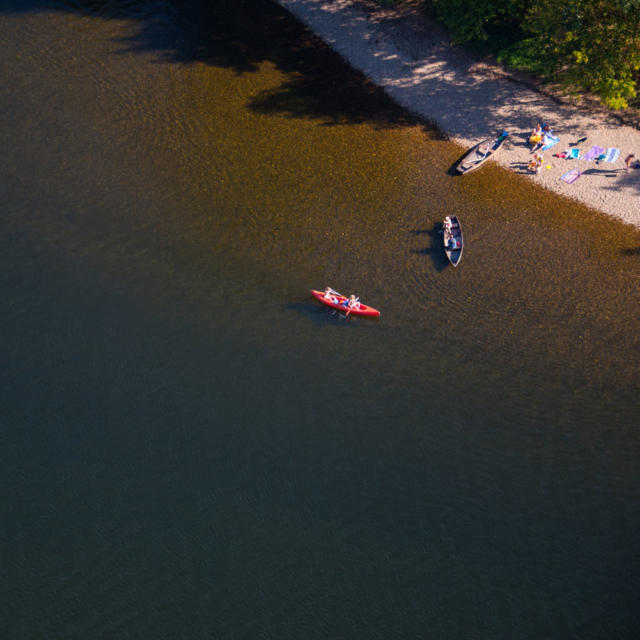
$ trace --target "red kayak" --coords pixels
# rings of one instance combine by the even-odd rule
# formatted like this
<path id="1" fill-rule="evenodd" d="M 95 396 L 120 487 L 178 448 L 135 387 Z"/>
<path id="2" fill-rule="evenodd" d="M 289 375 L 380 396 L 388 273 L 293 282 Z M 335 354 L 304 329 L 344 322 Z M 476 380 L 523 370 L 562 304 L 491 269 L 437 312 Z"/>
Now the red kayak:
<path id="1" fill-rule="evenodd" d="M 357 301 L 349 310 L 348 303 L 348 297 L 341 294 L 331 289 L 331 295 L 326 299 L 324 291 L 311 290 L 311 294 L 322 303 L 340 311 L 354 315 L 376 317 L 380 317 L 380 311 Z"/>

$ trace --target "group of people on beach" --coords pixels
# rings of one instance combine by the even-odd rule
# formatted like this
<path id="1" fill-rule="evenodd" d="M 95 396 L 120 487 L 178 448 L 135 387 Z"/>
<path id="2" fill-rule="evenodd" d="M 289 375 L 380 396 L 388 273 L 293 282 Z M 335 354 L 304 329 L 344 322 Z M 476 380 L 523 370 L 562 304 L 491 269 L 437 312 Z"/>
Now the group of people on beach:
<path id="1" fill-rule="evenodd" d="M 531 152 L 534 154 L 528 165 L 528 171 L 532 173 L 539 173 L 544 161 L 544 157 L 539 151 L 548 144 L 553 144 L 553 140 L 552 130 L 550 126 L 546 124 L 542 125 L 538 122 L 531 133 L 529 139 L 529 143 L 531 146 Z"/>
<path id="2" fill-rule="evenodd" d="M 539 151 L 545 148 L 552 146 L 557 143 L 558 138 L 553 136 L 551 127 L 546 124 L 542 125 L 538 122 L 529 137 L 529 143 L 533 155 L 528 165 L 528 171 L 532 173 L 539 173 L 544 163 L 544 157 Z M 631 172 L 631 166 L 636 158 L 635 153 L 629 153 L 624 160 L 627 174 Z M 568 151 L 557 154 L 558 157 L 567 158 L 574 157 Z M 576 145 L 586 141 L 587 137 L 585 136 L 578 139 L 574 144 Z M 640 161 L 635 167 L 640 168 Z"/>
<path id="3" fill-rule="evenodd" d="M 538 122 L 536 126 L 530 134 L 529 143 L 532 146 L 531 151 L 534 152 L 543 147 L 545 143 L 544 139 L 546 135 L 551 135 L 551 128 L 547 125 L 542 125 Z"/>

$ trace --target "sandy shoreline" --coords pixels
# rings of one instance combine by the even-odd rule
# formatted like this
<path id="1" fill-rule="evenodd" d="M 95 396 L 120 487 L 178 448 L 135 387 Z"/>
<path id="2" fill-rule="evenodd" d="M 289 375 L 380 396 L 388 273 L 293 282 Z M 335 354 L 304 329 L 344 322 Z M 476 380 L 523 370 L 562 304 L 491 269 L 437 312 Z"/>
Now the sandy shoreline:
<path id="1" fill-rule="evenodd" d="M 517 173 L 525 174 L 542 186 L 640 228 L 640 168 L 626 172 L 624 157 L 633 152 L 640 161 L 640 131 L 602 113 L 594 114 L 556 101 L 499 68 L 471 59 L 460 50 L 449 46 L 442 30 L 425 19 L 410 4 L 405 13 L 386 10 L 364 0 L 276 0 L 400 104 L 431 121 L 454 141 L 467 148 L 505 128 L 509 133 L 509 141 L 494 161 Z M 535 122 L 548 123 L 561 141 L 551 149 L 543 152 L 544 162 L 539 174 L 529 174 L 526 169 L 532 154 L 526 141 Z M 620 157 L 614 163 L 556 158 L 552 155 L 571 148 L 571 143 L 586 135 L 588 140 L 578 146 L 582 156 L 594 146 L 620 149 Z M 571 169 L 581 170 L 581 176 L 570 185 L 559 179 Z"/>

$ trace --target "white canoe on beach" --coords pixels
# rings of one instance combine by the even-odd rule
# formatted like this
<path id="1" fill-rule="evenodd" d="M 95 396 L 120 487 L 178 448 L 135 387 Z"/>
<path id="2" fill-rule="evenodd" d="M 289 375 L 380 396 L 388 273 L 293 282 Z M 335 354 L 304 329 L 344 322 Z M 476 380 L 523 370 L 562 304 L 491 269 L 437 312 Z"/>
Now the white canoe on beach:
<path id="1" fill-rule="evenodd" d="M 482 141 L 476 145 L 465 155 L 455 169 L 461 174 L 466 174 L 480 167 L 501 148 L 508 135 L 508 131 L 504 131 L 498 138 L 490 138 Z"/>

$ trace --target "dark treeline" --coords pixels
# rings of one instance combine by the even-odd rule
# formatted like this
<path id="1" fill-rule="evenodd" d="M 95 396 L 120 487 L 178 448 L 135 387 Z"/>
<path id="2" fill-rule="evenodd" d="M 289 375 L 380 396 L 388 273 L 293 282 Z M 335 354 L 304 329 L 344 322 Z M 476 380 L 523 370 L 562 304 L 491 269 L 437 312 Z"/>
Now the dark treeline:
<path id="1" fill-rule="evenodd" d="M 560 84 L 569 90 L 578 93 L 590 92 L 600 97 L 607 106 L 613 109 L 640 106 L 638 91 L 640 84 L 640 0 L 425 0 L 425 6 L 429 14 L 447 28 L 454 43 L 468 46 L 495 54 L 500 62 L 509 67 L 535 75 L 545 80 Z"/>

